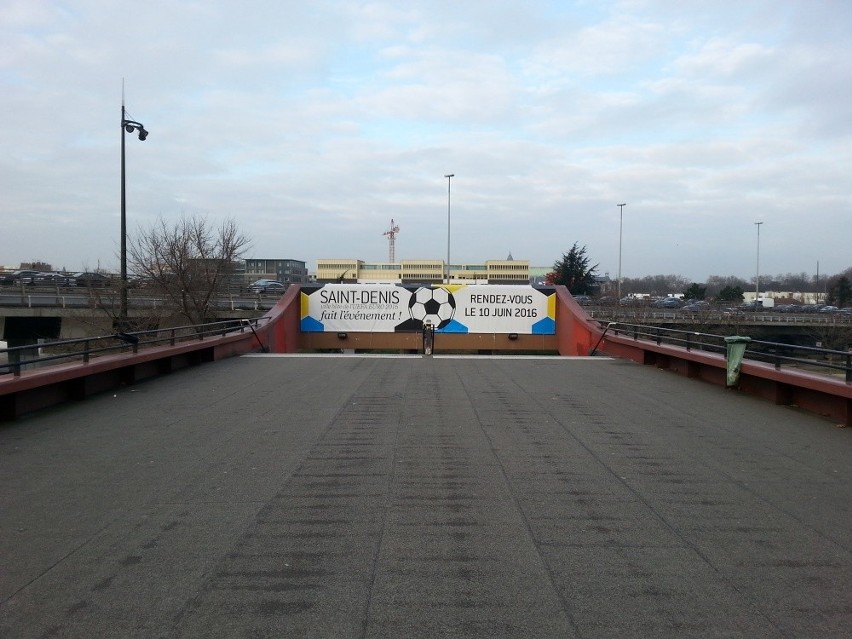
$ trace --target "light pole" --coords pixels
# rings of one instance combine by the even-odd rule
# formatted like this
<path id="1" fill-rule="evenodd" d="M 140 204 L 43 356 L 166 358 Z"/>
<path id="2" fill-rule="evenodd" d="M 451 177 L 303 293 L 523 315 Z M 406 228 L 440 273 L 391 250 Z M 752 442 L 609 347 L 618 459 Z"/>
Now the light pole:
<path id="1" fill-rule="evenodd" d="M 122 99 L 121 124 L 122 129 L 121 142 L 121 241 L 120 248 L 121 270 L 119 331 L 127 330 L 128 306 L 127 256 L 126 207 L 125 144 L 125 133 L 137 132 L 140 141 L 144 141 L 148 137 L 148 132 L 141 123 L 126 118 L 125 106 Z"/>
<path id="2" fill-rule="evenodd" d="M 755 301 L 754 306 L 757 307 L 759 298 L 760 279 L 760 228 L 763 223 L 762 221 L 758 222 L 753 223 L 757 226 L 757 253 L 756 276 L 756 286 Z"/>
<path id="3" fill-rule="evenodd" d="M 617 287 L 617 305 L 620 305 L 621 301 L 621 278 L 622 256 L 622 239 L 623 217 L 623 208 L 627 203 L 621 203 L 616 205 L 620 208 L 619 238 L 619 251 L 618 264 Z"/>
<path id="4" fill-rule="evenodd" d="M 446 284 L 450 283 L 450 240 L 451 237 L 450 232 L 451 198 L 451 180 L 454 176 L 454 174 L 447 174 L 444 176 L 448 181 L 448 211 L 447 220 L 448 218 L 447 227 L 447 263 Z"/>

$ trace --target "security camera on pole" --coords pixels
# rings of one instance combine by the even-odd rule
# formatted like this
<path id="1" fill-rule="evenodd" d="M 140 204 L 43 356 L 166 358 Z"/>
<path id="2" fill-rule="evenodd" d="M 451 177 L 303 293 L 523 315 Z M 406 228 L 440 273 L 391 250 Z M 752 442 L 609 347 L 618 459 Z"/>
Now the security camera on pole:
<path id="1" fill-rule="evenodd" d="M 121 143 L 121 238 L 120 249 L 121 269 L 119 331 L 127 331 L 128 307 L 127 255 L 126 207 L 125 148 L 125 134 L 137 132 L 139 141 L 143 141 L 148 137 L 148 132 L 141 123 L 128 119 L 122 94 L 121 123 L 122 130 Z"/>

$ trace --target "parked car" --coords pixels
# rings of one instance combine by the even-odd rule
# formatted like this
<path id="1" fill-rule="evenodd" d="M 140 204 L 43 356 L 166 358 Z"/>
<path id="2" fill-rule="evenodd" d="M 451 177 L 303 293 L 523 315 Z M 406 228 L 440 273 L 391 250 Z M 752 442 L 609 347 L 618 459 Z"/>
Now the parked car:
<path id="1" fill-rule="evenodd" d="M 283 293 L 286 289 L 286 285 L 276 280 L 261 279 L 252 283 L 248 288 L 249 292 L 261 294 L 264 293 Z"/>
<path id="2" fill-rule="evenodd" d="M 800 312 L 807 313 L 816 313 L 825 305 L 821 304 L 806 304 L 801 306 Z"/>
<path id="3" fill-rule="evenodd" d="M 683 306 L 683 302 L 678 298 L 672 297 L 668 297 L 659 300 L 653 303 L 653 306 L 657 308 L 672 309 L 678 309 Z"/>
<path id="4" fill-rule="evenodd" d="M 4 273 L 0 279 L 0 283 L 13 285 L 28 284 L 32 283 L 34 277 L 40 274 L 40 272 L 35 270 L 17 270 L 9 273 Z"/>
<path id="5" fill-rule="evenodd" d="M 102 273 L 92 272 L 80 272 L 73 275 L 74 282 L 76 286 L 95 287 L 104 287 L 108 286 L 110 282 L 110 278 Z"/>
<path id="6" fill-rule="evenodd" d="M 767 310 L 764 306 L 762 302 L 758 300 L 758 301 L 745 302 L 730 310 L 733 310 L 743 312 L 761 312 Z"/>
<path id="7" fill-rule="evenodd" d="M 832 305 L 822 306 L 817 312 L 823 314 L 833 314 L 839 312 L 840 308 L 836 306 Z"/>
<path id="8" fill-rule="evenodd" d="M 709 302 L 702 300 L 693 300 L 681 308 L 682 311 L 695 312 L 707 311 L 711 308 Z"/>
<path id="9" fill-rule="evenodd" d="M 38 285 L 61 286 L 68 286 L 74 281 L 72 277 L 66 274 L 57 272 L 41 272 L 33 277 L 33 283 Z"/>

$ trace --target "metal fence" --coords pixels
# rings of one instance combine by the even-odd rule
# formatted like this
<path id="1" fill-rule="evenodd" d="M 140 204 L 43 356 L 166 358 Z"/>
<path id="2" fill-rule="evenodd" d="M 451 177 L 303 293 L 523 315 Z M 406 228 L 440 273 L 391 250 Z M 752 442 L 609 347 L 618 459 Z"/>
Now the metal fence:
<path id="1" fill-rule="evenodd" d="M 806 370 L 831 375 L 843 375 L 847 384 L 852 382 L 852 349 L 845 351 L 794 345 L 776 342 L 748 339 L 744 359 L 772 364 L 777 370 L 786 367 Z M 607 325 L 607 333 L 631 337 L 635 340 L 644 340 L 683 347 L 688 351 L 695 350 L 724 354 L 727 350 L 726 336 L 707 333 L 655 326 L 617 322 L 612 322 Z"/>
<path id="2" fill-rule="evenodd" d="M 3 287 L 0 290 L 0 307 L 17 308 L 99 309 L 118 309 L 120 305 L 119 293 L 111 289 L 50 289 L 34 290 Z M 211 301 L 211 306 L 218 309 L 236 311 L 240 310 L 257 311 L 265 311 L 271 309 L 282 295 L 277 294 L 238 292 L 217 294 Z M 162 307 L 163 297 L 136 291 L 132 291 L 129 300 L 131 310 L 142 312 Z"/>
<path id="3" fill-rule="evenodd" d="M 254 332 L 262 318 L 218 321 L 197 325 L 190 325 L 131 332 L 122 332 L 101 336 L 61 340 L 49 340 L 31 344 L 9 348 L 0 348 L 0 374 L 12 374 L 17 377 L 25 367 L 32 368 L 60 362 L 76 361 L 86 363 L 93 357 L 101 355 L 125 352 L 138 353 L 140 349 L 153 346 L 168 345 L 173 346 L 179 343 L 194 341 L 202 341 L 207 338 L 226 335 L 230 333 L 250 331 Z"/>
<path id="4" fill-rule="evenodd" d="M 846 312 L 826 313 L 783 313 L 766 311 L 760 312 L 751 312 L 720 310 L 694 311 L 686 311 L 679 309 L 642 309 L 610 307 L 584 308 L 592 318 L 601 321 L 613 320 L 617 321 L 622 320 L 646 322 L 709 324 L 754 324 L 807 326 L 818 325 L 840 325 L 852 327 L 852 314 Z"/>

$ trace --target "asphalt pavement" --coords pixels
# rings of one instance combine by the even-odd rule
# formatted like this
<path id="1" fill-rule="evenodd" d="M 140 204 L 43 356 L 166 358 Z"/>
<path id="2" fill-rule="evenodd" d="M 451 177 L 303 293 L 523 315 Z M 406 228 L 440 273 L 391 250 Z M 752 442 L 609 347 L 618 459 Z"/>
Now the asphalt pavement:
<path id="1" fill-rule="evenodd" d="M 440 637 L 611 638 L 616 637 L 837 638 L 850 636 L 852 618 L 852 433 L 820 418 L 650 367 L 604 358 L 280 356 L 256 355 L 215 362 L 26 417 L 0 427 L 0 638 L 52 637 L 223 637 L 436 638 Z"/>

